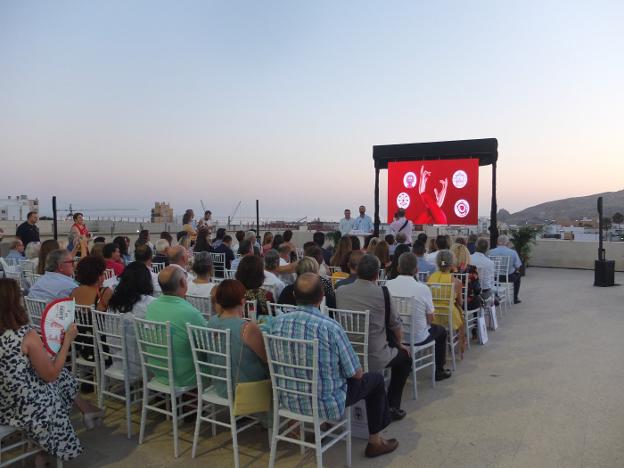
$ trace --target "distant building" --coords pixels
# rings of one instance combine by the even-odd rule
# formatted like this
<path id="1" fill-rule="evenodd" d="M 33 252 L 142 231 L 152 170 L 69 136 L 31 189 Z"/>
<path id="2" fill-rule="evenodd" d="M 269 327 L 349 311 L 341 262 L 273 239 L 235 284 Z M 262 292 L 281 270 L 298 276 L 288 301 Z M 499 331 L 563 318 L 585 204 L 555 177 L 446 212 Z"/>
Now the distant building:
<path id="1" fill-rule="evenodd" d="M 25 220 L 28 213 L 32 211 L 39 211 L 39 206 L 38 199 L 29 199 L 27 195 L 18 195 L 14 197 L 10 196 L 6 199 L 0 199 L 0 220 Z"/>
<path id="2" fill-rule="evenodd" d="M 173 210 L 168 203 L 162 202 L 155 202 L 155 207 L 151 211 L 151 223 L 172 223 L 174 219 L 173 214 Z"/>

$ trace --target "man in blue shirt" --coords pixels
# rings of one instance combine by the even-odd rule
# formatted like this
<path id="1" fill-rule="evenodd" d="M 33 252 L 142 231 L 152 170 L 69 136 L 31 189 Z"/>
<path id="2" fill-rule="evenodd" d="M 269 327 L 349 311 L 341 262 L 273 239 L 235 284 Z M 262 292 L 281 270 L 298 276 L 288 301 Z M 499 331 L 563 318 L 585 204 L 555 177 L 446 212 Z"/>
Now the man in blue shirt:
<path id="1" fill-rule="evenodd" d="M 432 263 L 426 260 L 424 256 L 426 251 L 426 247 L 424 243 L 420 240 L 416 240 L 413 245 L 412 252 L 416 255 L 417 259 L 417 264 L 418 272 L 426 272 L 428 276 L 437 270 L 436 266 Z"/>
<path id="2" fill-rule="evenodd" d="M 356 218 L 353 227 L 354 230 L 368 233 L 372 233 L 374 229 L 373 221 L 370 216 L 366 215 L 366 208 L 362 204 L 359 209 L 360 216 Z"/>
<path id="3" fill-rule="evenodd" d="M 517 252 L 507 246 L 509 242 L 509 238 L 505 235 L 500 235 L 497 240 L 497 247 L 489 251 L 488 255 L 490 258 L 498 256 L 501 257 L 509 257 L 508 272 L 507 278 L 503 275 L 499 275 L 499 281 L 508 281 L 513 282 L 514 290 L 514 304 L 517 304 L 521 302 L 518 297 L 520 286 L 520 281 L 521 275 L 519 269 L 521 267 L 522 263 Z"/>
<path id="4" fill-rule="evenodd" d="M 299 306 L 298 310 L 276 317 L 271 326 L 271 335 L 294 339 L 319 340 L 319 363 L 318 411 L 321 418 L 330 421 L 340 419 L 344 414 L 346 408 L 365 398 L 366 403 L 369 433 L 369 440 L 365 451 L 366 457 L 374 457 L 394 451 L 398 446 L 398 441 L 394 439 L 384 440 L 379 433 L 390 423 L 389 409 L 384 386 L 383 376 L 379 373 L 364 373 L 344 330 L 337 322 L 323 314 L 319 308 L 324 296 L 322 284 L 318 275 L 313 273 L 304 273 L 297 278 L 294 289 L 294 293 Z M 312 415 L 309 398 L 291 398 L 285 403 L 291 411 L 301 414 Z M 312 361 L 306 364 L 312 367 Z"/>
<path id="5" fill-rule="evenodd" d="M 28 296 L 31 299 L 41 300 L 49 302 L 55 299 L 68 297 L 75 288 L 78 287 L 78 283 L 71 278 L 74 272 L 74 261 L 70 252 L 65 249 L 58 249 L 50 252 L 46 258 L 45 271 L 44 275 L 39 278 L 30 289 Z"/>

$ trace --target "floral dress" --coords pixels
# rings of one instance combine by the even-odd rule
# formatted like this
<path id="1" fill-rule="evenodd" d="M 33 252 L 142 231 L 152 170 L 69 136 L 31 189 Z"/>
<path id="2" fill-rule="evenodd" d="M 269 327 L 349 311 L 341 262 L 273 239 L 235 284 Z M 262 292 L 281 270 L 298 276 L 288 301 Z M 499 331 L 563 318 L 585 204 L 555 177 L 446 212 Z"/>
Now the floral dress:
<path id="1" fill-rule="evenodd" d="M 38 376 L 27 356 L 22 353 L 21 346 L 25 335 L 32 329 L 30 325 L 25 325 L 17 330 L 7 330 L 0 337 L 0 424 L 7 425 L 23 431 L 49 454 L 63 460 L 68 460 L 76 457 L 83 451 L 70 420 L 69 415 L 78 389 L 78 385 L 67 369 L 63 369 L 55 382 L 47 383 Z"/>

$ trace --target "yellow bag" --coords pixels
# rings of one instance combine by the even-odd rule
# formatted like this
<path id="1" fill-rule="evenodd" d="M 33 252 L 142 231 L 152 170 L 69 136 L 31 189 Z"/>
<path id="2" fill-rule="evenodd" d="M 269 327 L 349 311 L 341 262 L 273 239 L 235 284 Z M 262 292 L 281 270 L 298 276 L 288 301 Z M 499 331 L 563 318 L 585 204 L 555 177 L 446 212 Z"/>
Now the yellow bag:
<path id="1" fill-rule="evenodd" d="M 271 379 L 258 381 L 239 383 L 236 385 L 236 389 L 234 405 L 234 415 L 236 416 L 256 413 L 267 412 L 271 409 L 272 395 L 272 388 Z"/>
<path id="2" fill-rule="evenodd" d="M 265 380 L 237 383 L 235 391 L 234 409 L 233 410 L 235 416 L 246 415 L 256 413 L 267 412 L 271 409 L 272 395 L 272 384 L 270 379 Z M 244 338 L 247 329 L 245 326 L 243 333 L 236 381 L 238 381 L 242 359 L 242 352 L 245 345 Z"/>

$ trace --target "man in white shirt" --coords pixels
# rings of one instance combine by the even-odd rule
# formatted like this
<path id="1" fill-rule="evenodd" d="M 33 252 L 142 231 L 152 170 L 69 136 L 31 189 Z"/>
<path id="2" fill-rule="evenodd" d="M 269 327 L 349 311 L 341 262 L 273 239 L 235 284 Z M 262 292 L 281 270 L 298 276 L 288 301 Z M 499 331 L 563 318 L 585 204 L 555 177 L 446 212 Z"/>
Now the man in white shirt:
<path id="1" fill-rule="evenodd" d="M 270 286 L 273 290 L 276 302 L 285 287 L 285 283 L 276 276 L 280 273 L 276 272 L 280 265 L 280 258 L 277 250 L 272 249 L 265 253 L 264 258 L 264 263 L 265 269 L 264 273 L 265 277 L 263 285 Z"/>
<path id="2" fill-rule="evenodd" d="M 493 261 L 486 256 L 486 253 L 489 247 L 489 243 L 487 239 L 483 238 L 479 238 L 476 243 L 475 252 L 471 256 L 471 264 L 477 267 L 480 283 L 482 288 L 481 293 L 484 298 L 488 298 L 494 285 L 495 265 Z"/>
<path id="3" fill-rule="evenodd" d="M 396 237 L 400 233 L 405 234 L 407 243 L 412 244 L 412 239 L 413 223 L 406 218 L 406 214 L 404 209 L 399 209 L 397 212 L 397 219 L 390 224 L 389 229 L 389 233 L 394 235 Z"/>
<path id="4" fill-rule="evenodd" d="M 279 258 L 279 266 L 285 266 L 290 264 L 290 257 L 292 249 L 290 245 L 286 243 L 284 243 L 279 246 L 278 250 Z M 286 284 L 293 284 L 296 279 L 296 275 L 293 273 L 280 273 L 279 278 Z"/>
<path id="5" fill-rule="evenodd" d="M 393 297 L 401 297 L 410 298 L 413 306 L 412 319 L 412 329 L 415 335 L 412 340 L 415 345 L 423 345 L 435 340 L 435 353 L 436 367 L 435 376 L 436 382 L 451 377 L 450 371 L 444 369 L 446 357 L 446 344 L 447 332 L 444 327 L 432 324 L 434 308 L 431 292 L 428 286 L 417 281 L 414 277 L 418 270 L 418 259 L 413 253 L 407 252 L 399 256 L 398 268 L 399 276 L 392 280 L 387 281 L 386 286 Z M 409 345 L 409 335 L 405 335 L 404 339 Z"/>
<path id="6" fill-rule="evenodd" d="M 343 236 L 347 235 L 353 230 L 355 223 L 355 219 L 351 218 L 351 214 L 350 209 L 344 209 L 344 218 L 340 220 L 339 230 Z"/>
<path id="7" fill-rule="evenodd" d="M 366 209 L 363 205 L 359 207 L 359 216 L 355 220 L 353 228 L 356 231 L 371 233 L 374 231 L 374 227 L 373 222 L 370 216 L 366 215 Z"/>

